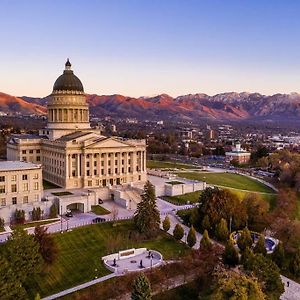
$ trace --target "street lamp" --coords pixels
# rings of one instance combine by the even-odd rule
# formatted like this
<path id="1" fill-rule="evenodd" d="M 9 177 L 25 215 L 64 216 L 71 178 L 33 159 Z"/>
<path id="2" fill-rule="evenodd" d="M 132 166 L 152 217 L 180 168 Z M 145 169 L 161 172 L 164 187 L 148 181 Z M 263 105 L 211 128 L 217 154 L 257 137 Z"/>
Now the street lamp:
<path id="1" fill-rule="evenodd" d="M 60 224 L 61 222 L 61 233 L 62 233 L 62 206 L 61 204 L 61 209 L 60 214 L 61 212 L 60 216 L 61 218 L 60 222 L 61 220 Z"/>

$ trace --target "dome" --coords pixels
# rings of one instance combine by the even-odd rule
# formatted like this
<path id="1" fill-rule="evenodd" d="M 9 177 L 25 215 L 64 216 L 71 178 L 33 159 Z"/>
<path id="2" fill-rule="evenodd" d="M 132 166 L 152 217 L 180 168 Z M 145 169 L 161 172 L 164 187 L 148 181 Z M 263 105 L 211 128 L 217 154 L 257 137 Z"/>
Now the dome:
<path id="1" fill-rule="evenodd" d="M 77 76 L 76 77 L 71 69 L 71 64 L 69 60 L 70 59 L 68 59 L 65 65 L 65 69 L 62 75 L 58 77 L 54 84 L 53 89 L 53 91 L 75 91 L 84 92 L 83 86 L 80 80 Z"/>

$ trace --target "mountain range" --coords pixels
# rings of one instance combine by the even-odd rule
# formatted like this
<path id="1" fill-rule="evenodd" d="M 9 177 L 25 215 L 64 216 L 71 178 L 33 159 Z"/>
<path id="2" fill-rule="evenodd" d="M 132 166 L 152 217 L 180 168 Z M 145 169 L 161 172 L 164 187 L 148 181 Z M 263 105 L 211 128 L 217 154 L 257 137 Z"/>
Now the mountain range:
<path id="1" fill-rule="evenodd" d="M 185 95 L 174 98 L 166 94 L 163 94 L 152 97 L 141 97 L 137 98 L 118 95 L 105 95 L 87 94 L 87 101 L 90 107 L 90 111 L 93 116 L 100 117 L 106 116 L 157 120 L 184 120 L 197 122 L 203 119 L 225 121 L 242 121 L 246 120 L 261 121 L 288 121 L 292 122 L 300 120 L 300 94 L 296 93 L 288 94 L 276 94 L 268 96 L 257 93 L 240 93 L 230 92 L 211 96 L 204 94 L 193 94 Z M 45 114 L 49 96 L 42 98 L 26 97 L 28 96 L 16 97 L 0 92 L 0 111 L 10 114 L 20 113 L 21 114 Z"/>

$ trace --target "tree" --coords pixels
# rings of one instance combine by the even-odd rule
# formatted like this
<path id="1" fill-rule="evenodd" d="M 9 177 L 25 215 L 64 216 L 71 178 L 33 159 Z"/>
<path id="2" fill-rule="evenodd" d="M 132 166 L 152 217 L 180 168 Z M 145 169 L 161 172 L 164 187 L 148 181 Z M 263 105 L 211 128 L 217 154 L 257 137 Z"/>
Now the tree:
<path id="1" fill-rule="evenodd" d="M 156 204 L 155 190 L 153 185 L 148 181 L 147 181 L 144 187 L 144 191 L 141 202 L 137 204 L 137 209 L 134 216 L 134 221 L 135 225 L 139 232 L 146 235 L 146 237 L 154 237 L 158 234 L 160 226 L 160 214 Z"/>
<path id="2" fill-rule="evenodd" d="M 117 209 L 116 205 L 114 205 L 111 211 L 111 213 L 113 221 L 116 221 L 119 213 L 118 207 Z"/>
<path id="3" fill-rule="evenodd" d="M 40 272 L 42 267 L 42 258 L 39 252 L 39 244 L 35 241 L 33 236 L 28 234 L 24 229 L 17 227 L 12 233 L 5 245 L 5 252 L 7 260 L 9 261 L 17 279 L 22 283 L 23 283 L 30 279 Z"/>
<path id="4" fill-rule="evenodd" d="M 202 238 L 200 242 L 200 250 L 205 250 L 209 251 L 211 249 L 212 245 L 212 243 L 209 237 L 208 232 L 206 229 L 203 234 Z"/>
<path id="5" fill-rule="evenodd" d="M 38 208 L 33 208 L 32 215 L 32 220 L 35 221 L 40 220 L 41 218 L 41 216 L 42 212 L 40 207 L 36 207 Z"/>
<path id="6" fill-rule="evenodd" d="M 163 227 L 164 231 L 166 231 L 167 232 L 170 228 L 170 220 L 168 215 L 167 215 L 164 220 L 163 223 Z"/>
<path id="7" fill-rule="evenodd" d="M 267 251 L 265 245 L 265 237 L 262 235 L 261 234 L 253 250 L 255 254 L 256 253 L 261 253 L 262 255 L 266 255 L 267 253 Z"/>
<path id="8" fill-rule="evenodd" d="M 251 260 L 253 259 L 254 254 L 252 250 L 248 247 L 246 247 L 244 251 L 243 251 L 241 256 L 241 260 L 240 260 L 242 265 L 243 265 L 245 269 L 247 269 L 249 264 L 251 264 Z"/>
<path id="9" fill-rule="evenodd" d="M 173 231 L 173 235 L 176 240 L 180 240 L 182 239 L 184 235 L 184 231 L 183 227 L 179 224 L 176 224 L 176 225 Z"/>
<path id="10" fill-rule="evenodd" d="M 0 231 L 3 231 L 4 229 L 4 227 L 5 223 L 3 218 L 0 218 Z"/>
<path id="11" fill-rule="evenodd" d="M 297 277 L 299 277 L 300 275 L 300 249 L 298 249 L 298 250 L 294 255 L 290 262 L 290 270 L 292 273 L 293 274 Z"/>
<path id="12" fill-rule="evenodd" d="M 187 242 L 189 246 L 190 247 L 192 248 L 196 243 L 196 232 L 193 226 L 192 225 L 188 233 L 187 238 Z"/>
<path id="13" fill-rule="evenodd" d="M 285 251 L 282 242 L 279 242 L 277 246 L 275 248 L 271 256 L 272 258 L 272 259 L 280 269 L 284 267 L 285 257 Z"/>
<path id="14" fill-rule="evenodd" d="M 247 248 L 246 247 L 252 248 L 251 247 L 253 243 L 253 241 L 251 235 L 251 234 L 247 227 L 245 228 L 244 228 L 242 232 L 241 232 L 239 237 L 238 238 L 237 242 L 238 246 L 241 251 L 243 251 Z"/>
<path id="15" fill-rule="evenodd" d="M 268 295 L 268 299 L 279 299 L 280 295 L 284 292 L 284 286 L 280 277 L 279 269 L 275 263 L 267 257 L 266 257 L 261 254 L 254 254 L 251 259 L 251 262 L 248 263 L 245 269 L 249 272 L 254 274 L 263 285 L 263 291 Z"/>
<path id="16" fill-rule="evenodd" d="M 39 246 L 39 252 L 41 255 L 43 259 L 47 264 L 51 264 L 56 260 L 58 251 L 57 247 L 53 238 L 50 234 L 47 233 L 47 227 L 43 227 L 37 226 L 35 228 L 34 234 L 34 238 L 38 244 Z"/>
<path id="17" fill-rule="evenodd" d="M 17 278 L 17 274 L 15 274 L 11 266 L 8 262 L 4 257 L 0 255 L 0 266 L 1 264 L 0 273 L 0 299 L 5 299 L 9 300 L 20 299 L 20 300 L 27 299 L 26 291 L 21 283 Z"/>
<path id="18" fill-rule="evenodd" d="M 221 241 L 226 241 L 228 238 L 229 233 L 226 220 L 222 218 L 220 221 L 221 222 L 217 224 L 215 232 L 216 237 Z"/>
<path id="19" fill-rule="evenodd" d="M 232 239 L 229 239 L 226 244 L 225 249 L 223 255 L 223 260 L 224 264 L 234 267 L 235 266 L 239 263 L 239 257 L 237 249 L 234 246 Z"/>
<path id="20" fill-rule="evenodd" d="M 233 272 L 227 272 L 224 274 L 218 279 L 217 285 L 211 299 L 218 300 L 224 300 L 228 299 L 235 300 L 241 299 L 242 300 L 252 299 L 259 300 L 265 300 L 266 296 L 262 290 L 262 288 L 256 278 L 250 276 L 240 275 Z"/>
<path id="21" fill-rule="evenodd" d="M 207 215 L 205 215 L 202 221 L 201 226 L 203 230 L 208 230 L 208 232 L 211 228 L 211 225 L 209 220 L 209 216 Z"/>
<path id="22" fill-rule="evenodd" d="M 151 289 L 149 281 L 145 275 L 143 274 L 145 273 L 140 273 L 137 277 L 134 282 L 132 291 L 131 295 L 131 299 L 134 300 L 150 300 L 152 299 L 151 294 Z"/>
<path id="23" fill-rule="evenodd" d="M 24 210 L 20 210 L 16 209 L 14 216 L 14 220 L 16 224 L 23 224 L 25 221 L 25 212 Z"/>
<path id="24" fill-rule="evenodd" d="M 56 218 L 58 214 L 58 206 L 54 203 L 53 203 L 50 208 L 49 217 L 50 218 Z"/>

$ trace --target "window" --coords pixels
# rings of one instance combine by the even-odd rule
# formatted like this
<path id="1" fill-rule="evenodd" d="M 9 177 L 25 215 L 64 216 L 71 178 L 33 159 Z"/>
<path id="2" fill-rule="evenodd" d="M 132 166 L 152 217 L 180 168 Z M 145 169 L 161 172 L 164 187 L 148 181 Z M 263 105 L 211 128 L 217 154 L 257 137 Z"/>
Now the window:
<path id="1" fill-rule="evenodd" d="M 101 166 L 104 166 L 104 161 L 101 161 Z"/>
<path id="2" fill-rule="evenodd" d="M 26 157 L 22 157 L 22 160 L 26 162 L 27 161 Z"/>
<path id="3" fill-rule="evenodd" d="M 38 173 L 35 173 L 33 177 L 33 179 L 38 179 Z"/>
<path id="4" fill-rule="evenodd" d="M 22 154 L 26 154 L 26 150 L 22 150 Z"/>
<path id="5" fill-rule="evenodd" d="M 28 191 L 28 183 L 23 183 L 23 191 Z"/>
<path id="6" fill-rule="evenodd" d="M 16 181 L 17 177 L 17 175 L 12 175 L 11 177 L 11 181 Z"/>
<path id="7" fill-rule="evenodd" d="M 101 169 L 101 175 L 104 175 L 104 169 Z"/>
<path id="8" fill-rule="evenodd" d="M 36 153 L 40 153 L 40 152 L 39 148 L 37 151 L 36 149 Z"/>
<path id="9" fill-rule="evenodd" d="M 122 173 L 124 173 L 124 166 L 122 169 Z"/>
<path id="10" fill-rule="evenodd" d="M 1 185 L 0 188 L 0 193 L 5 193 L 5 185 Z"/>
<path id="11" fill-rule="evenodd" d="M 24 204 L 28 203 L 28 196 L 24 196 L 23 198 L 23 202 Z"/>
<path id="12" fill-rule="evenodd" d="M 111 161 L 108 161 L 108 166 L 112 165 L 111 164 Z"/>
<path id="13" fill-rule="evenodd" d="M 115 173 L 119 172 L 118 171 L 118 168 L 115 168 Z"/>
<path id="14" fill-rule="evenodd" d="M 88 180 L 88 186 L 92 186 L 92 180 Z"/>
<path id="15" fill-rule="evenodd" d="M 39 188 L 39 184 L 40 183 L 36 182 L 34 184 L 34 190 L 38 190 Z"/>
<path id="16" fill-rule="evenodd" d="M 40 195 L 36 194 L 35 194 L 34 198 L 35 196 L 35 201 L 39 201 L 39 196 Z"/>
<path id="17" fill-rule="evenodd" d="M 40 156 L 37 156 L 36 159 L 36 161 L 40 161 Z"/>
<path id="18" fill-rule="evenodd" d="M 109 167 L 108 172 L 108 174 L 111 174 L 111 169 Z"/>
<path id="19" fill-rule="evenodd" d="M 12 184 L 11 187 L 11 192 L 14 192 L 12 193 L 17 192 L 17 185 L 16 184 Z"/>
<path id="20" fill-rule="evenodd" d="M 29 153 L 32 154 L 33 154 L 33 150 L 29 150 Z"/>
<path id="21" fill-rule="evenodd" d="M 128 172 L 131 172 L 131 168 L 129 166 L 128 168 Z"/>
<path id="22" fill-rule="evenodd" d="M 94 165 L 96 168 L 97 164 L 97 161 L 94 161 Z"/>
<path id="23" fill-rule="evenodd" d="M 13 205 L 17 204 L 17 197 L 12 197 L 12 203 Z"/>
<path id="24" fill-rule="evenodd" d="M 96 184 L 98 187 L 99 183 L 99 180 L 96 180 Z"/>
<path id="25" fill-rule="evenodd" d="M 27 174 L 23 174 L 22 176 L 22 180 L 27 180 L 28 178 Z"/>
<path id="26" fill-rule="evenodd" d="M 94 154 L 94 158 L 98 157 L 97 156 L 97 154 Z"/>
<path id="27" fill-rule="evenodd" d="M 118 163 L 118 160 L 115 160 L 115 165 L 119 164 Z"/>
<path id="28" fill-rule="evenodd" d="M 0 176 L 0 182 L 5 182 L 5 176 Z"/>
<path id="29" fill-rule="evenodd" d="M 87 170 L 87 176 L 90 176 L 90 172 L 91 171 Z"/>
<path id="30" fill-rule="evenodd" d="M 97 170 L 94 170 L 94 175 L 97 175 Z"/>
<path id="31" fill-rule="evenodd" d="M 86 162 L 86 167 L 89 167 L 90 165 L 90 163 L 88 162 Z"/>
<path id="32" fill-rule="evenodd" d="M 72 170 L 72 177 L 75 177 L 76 175 L 76 171 L 74 170 Z"/>
<path id="33" fill-rule="evenodd" d="M 1 198 L 1 206 L 6 206 L 6 198 Z"/>

